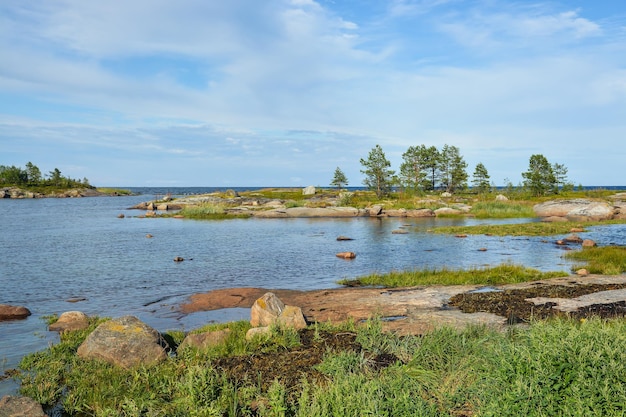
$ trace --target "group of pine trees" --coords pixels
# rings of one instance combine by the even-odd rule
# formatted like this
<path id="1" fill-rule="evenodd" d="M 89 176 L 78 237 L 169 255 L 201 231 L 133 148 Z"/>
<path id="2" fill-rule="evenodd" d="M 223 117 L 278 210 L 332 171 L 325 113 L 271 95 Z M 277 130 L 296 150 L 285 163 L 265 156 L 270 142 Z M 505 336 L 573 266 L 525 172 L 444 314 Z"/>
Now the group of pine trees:
<path id="1" fill-rule="evenodd" d="M 41 186 L 51 186 L 59 188 L 92 188 L 87 178 L 80 180 L 73 179 L 63 176 L 59 169 L 55 168 L 46 175 L 42 175 L 41 170 L 29 161 L 24 168 L 13 166 L 8 166 L 0 165 L 0 186 L 36 187 Z"/>
<path id="2" fill-rule="evenodd" d="M 380 145 L 376 145 L 370 152 L 367 159 L 360 159 L 364 176 L 363 184 L 375 192 L 379 198 L 389 193 L 393 188 L 398 187 L 406 191 L 417 194 L 439 190 L 451 193 L 468 189 L 467 165 L 457 146 L 444 145 L 440 150 L 433 146 L 422 145 L 412 146 L 402 155 L 402 161 L 398 174 L 393 170 Z M 567 180 L 567 168 L 561 164 L 550 164 L 543 155 L 531 155 L 528 171 L 521 174 L 524 179 L 523 187 L 533 195 L 538 196 L 552 193 L 558 194 L 560 190 L 574 188 Z M 475 168 L 472 181 L 472 190 L 481 194 L 490 192 L 493 188 L 487 168 L 479 162 Z M 348 184 L 348 180 L 341 169 L 337 166 L 331 185 L 341 188 Z"/>

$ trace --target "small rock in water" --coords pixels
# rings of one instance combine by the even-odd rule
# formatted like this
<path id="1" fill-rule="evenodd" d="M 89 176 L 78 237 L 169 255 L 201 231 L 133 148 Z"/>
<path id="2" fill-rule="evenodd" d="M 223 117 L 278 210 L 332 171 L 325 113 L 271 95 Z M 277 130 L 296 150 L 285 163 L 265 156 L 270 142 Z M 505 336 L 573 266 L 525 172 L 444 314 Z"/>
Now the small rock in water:
<path id="1" fill-rule="evenodd" d="M 121 219 L 126 217 L 125 216 L 123 213 L 122 213 L 120 213 L 117 217 Z"/>
<path id="2" fill-rule="evenodd" d="M 148 234 L 147 233 L 146 238 L 151 238 L 154 236 L 152 234 Z"/>
<path id="3" fill-rule="evenodd" d="M 346 236 L 341 235 L 339 236 L 338 236 L 336 240 L 339 241 L 349 241 L 354 239 Z"/>
<path id="4" fill-rule="evenodd" d="M 356 254 L 353 252 L 341 252 L 336 254 L 337 257 L 345 259 L 352 259 L 356 257 Z"/>
<path id="5" fill-rule="evenodd" d="M 180 262 L 184 261 L 184 258 L 178 256 L 174 258 L 175 263 L 176 262 Z"/>

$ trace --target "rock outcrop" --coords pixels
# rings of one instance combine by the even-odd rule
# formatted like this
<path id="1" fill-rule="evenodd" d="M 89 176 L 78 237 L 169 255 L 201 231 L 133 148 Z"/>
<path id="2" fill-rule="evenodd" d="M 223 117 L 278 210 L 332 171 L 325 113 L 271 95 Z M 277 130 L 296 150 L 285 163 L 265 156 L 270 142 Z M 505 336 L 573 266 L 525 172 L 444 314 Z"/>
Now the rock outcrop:
<path id="1" fill-rule="evenodd" d="M 598 201 L 586 199 L 571 199 L 567 200 L 560 199 L 553 200 L 538 204 L 533 207 L 535 214 L 539 217 L 547 218 L 551 217 L 564 218 L 571 221 L 590 221 L 607 220 L 613 218 L 614 214 L 614 207 L 605 201 Z"/>
<path id="2" fill-rule="evenodd" d="M 148 365 L 159 363 L 167 358 L 166 348 L 167 344 L 157 331 L 133 316 L 125 316 L 120 318 L 111 320 L 100 324 L 85 340 L 79 347 L 77 352 L 80 357 L 88 359 L 98 359 L 128 369 L 132 368 L 141 364 Z"/>
<path id="3" fill-rule="evenodd" d="M 2 304 L 0 304 L 0 321 L 17 320 L 24 319 L 32 314 L 29 309 L 23 306 L 17 306 Z"/>

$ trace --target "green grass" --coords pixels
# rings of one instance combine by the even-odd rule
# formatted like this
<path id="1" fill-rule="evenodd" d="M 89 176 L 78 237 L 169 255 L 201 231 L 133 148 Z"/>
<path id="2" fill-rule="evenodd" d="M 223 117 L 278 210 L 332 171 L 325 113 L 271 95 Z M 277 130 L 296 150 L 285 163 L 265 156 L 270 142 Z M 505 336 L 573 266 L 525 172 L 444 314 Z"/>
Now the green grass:
<path id="1" fill-rule="evenodd" d="M 353 279 L 346 279 L 338 281 L 339 285 L 354 286 L 368 286 L 401 287 L 427 285 L 493 285 L 517 283 L 551 278 L 570 275 L 568 273 L 556 271 L 552 272 L 542 272 L 534 269 L 516 265 L 504 264 L 489 268 L 464 270 L 440 269 L 431 269 L 407 271 L 394 271 L 382 274 L 373 274 Z"/>
<path id="2" fill-rule="evenodd" d="M 607 221 L 595 222 L 533 222 L 514 224 L 488 225 L 464 226 L 446 226 L 436 227 L 430 230 L 432 233 L 443 234 L 459 234 L 476 235 L 481 234 L 497 236 L 551 236 L 569 234 L 573 228 L 584 228 L 594 226 L 601 226 L 615 224 L 625 224 L 626 220 L 605 220 Z"/>
<path id="3" fill-rule="evenodd" d="M 623 416 L 626 412 L 626 321 L 592 319 L 579 321 L 561 319 L 532 323 L 526 328 L 512 328 L 504 332 L 482 326 L 471 326 L 461 331 L 443 327 L 421 336 L 398 336 L 381 332 L 381 323 L 374 321 L 352 328 L 364 350 L 360 352 L 344 351 L 327 353 L 317 369 L 323 377 L 318 381 L 303 381 L 298 391 L 280 382 L 280 376 L 264 391 L 252 379 L 246 383 L 229 379 L 212 365 L 212 356 L 203 354 L 173 356 L 158 366 L 125 370 L 98 362 L 79 360 L 74 352 L 89 331 L 64 334 L 60 343 L 44 351 L 27 356 L 22 362 L 22 393 L 42 402 L 62 401 L 68 416 L 213 416 L 306 417 L 381 416 Z M 391 366 L 378 370 L 374 365 L 377 354 L 397 358 Z M 259 345 L 251 342 L 246 353 L 225 351 L 225 355 L 254 355 Z"/>
<path id="4" fill-rule="evenodd" d="M 496 201 L 490 202 L 478 202 L 472 205 L 472 208 L 470 212 L 474 217 L 483 219 L 488 218 L 531 218 L 536 217 L 531 203 L 525 202 L 516 202 L 504 201 L 502 202 Z"/>
<path id="5" fill-rule="evenodd" d="M 243 214 L 236 214 L 228 213 L 227 210 L 230 206 L 226 204 L 216 203 L 202 203 L 204 204 L 184 206 L 181 210 L 174 214 L 167 214 L 162 216 L 166 217 L 170 217 L 174 215 L 179 215 L 185 217 L 183 218 L 198 220 L 216 220 L 240 218 L 249 218 L 249 215 Z"/>
<path id="6" fill-rule="evenodd" d="M 614 246 L 583 248 L 582 250 L 570 252 L 565 255 L 566 258 L 582 262 L 574 266 L 574 270 L 581 268 L 586 268 L 591 274 L 618 275 L 626 272 L 626 247 Z"/>

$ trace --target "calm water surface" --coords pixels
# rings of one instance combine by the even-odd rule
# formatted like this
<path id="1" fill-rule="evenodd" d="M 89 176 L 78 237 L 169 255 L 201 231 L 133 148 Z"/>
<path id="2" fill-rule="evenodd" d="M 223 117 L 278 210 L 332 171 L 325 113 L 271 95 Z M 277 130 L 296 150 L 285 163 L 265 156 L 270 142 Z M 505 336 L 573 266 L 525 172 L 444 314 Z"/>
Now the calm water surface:
<path id="1" fill-rule="evenodd" d="M 427 233 L 436 225 L 466 225 L 488 223 L 484 220 L 464 219 L 258 219 L 215 221 L 139 218 L 141 212 L 126 209 L 139 202 L 153 199 L 152 194 L 132 197 L 22 200 L 0 199 L 0 255 L 0 304 L 26 305 L 34 314 L 26 320 L 0 323 L 0 371 L 16 367 L 23 354 L 42 349 L 57 340 L 57 335 L 47 331 L 42 316 L 76 310 L 92 315 L 117 317 L 131 313 L 159 330 L 179 329 L 188 330 L 209 322 L 249 318 L 249 310 L 239 309 L 182 315 L 177 307 L 193 293 L 236 286 L 300 289 L 334 288 L 338 279 L 394 270 L 448 267 L 453 268 L 478 267 L 510 262 L 544 270 L 568 270 L 572 265 L 560 257 L 564 251 L 551 243 L 557 238 L 508 238 L 481 236 L 471 236 L 465 239 Z M 626 225 L 592 228 L 586 235 L 601 244 L 626 244 Z M 0 396 L 17 391 L 15 384 L 9 380 L 0 382 Z M 357 252 L 356 260 L 343 260 L 334 256 L 341 251 Z M 409 234 L 391 234 L 399 226 L 408 230 Z M 338 235 L 350 236 L 352 241 L 336 241 Z M 179 255 L 186 261 L 177 263 L 172 260 Z M 77 298 L 85 300 L 75 303 L 67 302 Z M 127 216 L 122 219 L 117 217 L 121 212 Z"/>

